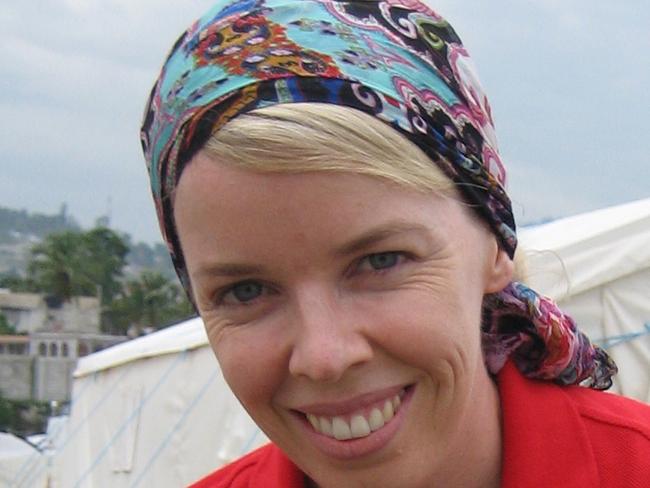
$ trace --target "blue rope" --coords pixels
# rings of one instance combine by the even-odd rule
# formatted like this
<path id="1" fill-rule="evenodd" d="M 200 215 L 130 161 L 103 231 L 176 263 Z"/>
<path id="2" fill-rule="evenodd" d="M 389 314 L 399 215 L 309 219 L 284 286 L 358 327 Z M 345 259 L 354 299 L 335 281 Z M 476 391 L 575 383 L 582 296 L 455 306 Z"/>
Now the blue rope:
<path id="1" fill-rule="evenodd" d="M 74 438 L 81 428 L 94 414 L 110 395 L 115 385 L 119 383 L 130 370 L 130 368 L 126 368 L 122 373 L 106 391 L 104 395 L 93 405 L 89 412 L 67 436 L 59 448 L 55 451 L 55 456 L 57 456 L 64 451 L 71 439 Z M 26 477 L 21 481 L 18 477 L 19 473 L 13 478 L 11 486 L 19 487 L 22 486 L 29 486 L 26 482 L 39 476 L 46 469 L 45 465 L 35 471 L 30 473 L 26 473 Z M 92 381 L 87 381 L 81 390 L 71 402 L 71 412 L 73 404 L 77 403 L 88 388 Z M 40 458 L 40 455 L 34 459 L 36 463 Z"/>
<path id="2" fill-rule="evenodd" d="M 109 451 L 110 448 L 115 441 L 125 430 L 132 421 L 135 420 L 144 406 L 151 398 L 172 372 L 181 361 L 186 359 L 187 355 L 187 350 L 179 354 L 164 372 L 154 386 L 145 396 L 140 403 L 121 425 L 105 446 L 100 451 L 91 464 L 81 475 L 76 482 L 74 486 L 79 487 L 101 461 Z"/>
<path id="3" fill-rule="evenodd" d="M 138 486 L 143 481 L 144 477 L 162 452 L 167 446 L 171 438 L 178 430 L 182 426 L 186 419 L 205 394 L 210 386 L 219 375 L 219 370 L 215 369 L 214 373 L 211 375 L 201 388 L 198 393 L 182 414 L 175 424 L 159 444 L 147 461 L 143 469 L 132 484 L 129 486 L 132 488 Z"/>
<path id="4" fill-rule="evenodd" d="M 608 349 L 621 344 L 630 342 L 639 338 L 650 335 L 650 322 L 644 324 L 644 330 L 637 332 L 629 333 L 613 336 L 603 338 L 594 342 L 599 345 L 605 349 Z"/>

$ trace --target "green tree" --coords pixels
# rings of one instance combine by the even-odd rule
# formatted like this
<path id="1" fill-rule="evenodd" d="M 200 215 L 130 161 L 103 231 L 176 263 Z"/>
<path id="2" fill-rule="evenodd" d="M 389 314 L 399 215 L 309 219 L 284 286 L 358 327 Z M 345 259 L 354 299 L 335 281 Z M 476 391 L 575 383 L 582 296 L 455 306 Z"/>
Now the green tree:
<path id="1" fill-rule="evenodd" d="M 72 297 L 80 295 L 89 296 L 96 296 L 96 288 L 88 273 L 86 266 L 88 262 L 87 254 L 83 248 L 83 234 L 73 231 L 65 231 L 48 235 L 43 241 L 32 248 L 30 261 L 28 265 L 28 276 L 36 285 L 39 291 L 51 294 L 65 301 L 69 301 Z"/>
<path id="2" fill-rule="evenodd" d="M 16 274 L 8 274 L 0 277 L 0 288 L 5 288 L 10 290 L 15 293 L 28 292 L 38 292 L 38 286 L 31 279 L 20 276 Z"/>
<path id="3" fill-rule="evenodd" d="M 17 331 L 16 330 L 7 320 L 4 314 L 0 312 L 0 335 L 17 335 Z"/>
<path id="4" fill-rule="evenodd" d="M 128 248 L 120 236 L 112 230 L 99 227 L 86 232 L 67 231 L 48 235 L 43 241 L 32 248 L 30 261 L 28 265 L 28 279 L 35 284 L 35 288 L 39 291 L 53 295 L 68 302 L 74 296 L 100 296 L 102 305 L 107 306 L 113 297 L 117 295 L 121 288 L 120 280 L 125 265 Z"/>
<path id="5" fill-rule="evenodd" d="M 102 331 L 123 334 L 133 325 L 139 332 L 148 327 L 159 328 L 194 315 L 194 310 L 181 288 L 161 272 L 146 270 L 135 279 L 124 282 L 123 274 L 129 252 L 128 236 L 121 236 L 106 227 L 98 227 L 86 232 L 68 231 L 51 234 L 32 248 L 27 277 L 5 277 L 3 282 L 14 290 L 41 292 L 67 302 L 76 296 L 99 296 L 102 308 Z M 155 248 L 148 257 L 152 260 L 159 250 Z"/>
<path id="6" fill-rule="evenodd" d="M 9 432 L 22 437 L 38 433 L 41 433 L 45 431 L 48 416 L 52 413 L 47 402 L 42 402 L 30 400 L 11 400 L 4 397 L 2 391 L 0 391 L 0 432 Z"/>
<path id="7" fill-rule="evenodd" d="M 194 310 L 180 287 L 168 279 L 161 273 L 153 271 L 143 271 L 137 279 L 127 281 L 123 287 L 121 295 L 112 302 L 109 312 L 115 332 L 125 333 L 132 326 L 139 332 L 149 327 L 158 329 L 194 315 Z"/>
<path id="8" fill-rule="evenodd" d="M 0 432 L 10 432 L 15 422 L 15 415 L 13 407 L 9 400 L 5 399 L 1 391 L 0 392 Z"/>
<path id="9" fill-rule="evenodd" d="M 83 247 L 86 259 L 85 265 L 87 274 L 95 285 L 100 287 L 101 300 L 103 305 L 108 305 L 111 301 L 121 290 L 122 286 L 120 280 L 123 275 L 123 271 L 126 264 L 126 259 L 129 249 L 123 238 L 113 231 L 104 227 L 98 227 L 83 234 Z"/>

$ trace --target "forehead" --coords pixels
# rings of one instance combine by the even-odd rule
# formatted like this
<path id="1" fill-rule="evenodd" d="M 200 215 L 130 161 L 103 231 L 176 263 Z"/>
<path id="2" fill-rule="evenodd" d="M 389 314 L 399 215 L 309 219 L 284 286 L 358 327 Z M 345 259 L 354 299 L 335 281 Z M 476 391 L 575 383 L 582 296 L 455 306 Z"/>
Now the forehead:
<path id="1" fill-rule="evenodd" d="M 175 219 L 185 256 L 189 264 L 219 253 L 219 257 L 236 258 L 248 253 L 258 257 L 296 245 L 298 252 L 339 247 L 362 234 L 383 226 L 404 227 L 423 227 L 438 238 L 462 240 L 467 227 L 476 226 L 463 205 L 451 198 L 409 189 L 374 177 L 342 173 L 313 173 L 287 174 L 254 172 L 215 161 L 201 152 L 186 169 L 179 183 L 175 197 Z"/>
<path id="2" fill-rule="evenodd" d="M 304 204 L 314 203 L 301 210 L 337 211 L 346 203 L 360 210 L 374 201 L 402 199 L 407 196 L 433 206 L 449 206 L 457 203 L 456 199 L 440 195 L 430 191 L 417 190 L 381 177 L 361 175 L 353 171 L 307 171 L 296 173 L 280 171 L 260 171 L 240 167 L 225 160 L 216 160 L 205 152 L 200 152 L 184 171 L 174 196 L 174 207 L 191 205 L 209 206 L 220 215 L 229 211 L 245 211 L 251 213 L 266 213 L 274 209 L 286 208 L 287 212 L 277 216 L 288 218 L 290 208 L 296 209 L 298 199 Z M 321 204 L 327 201 L 325 208 L 315 203 Z"/>

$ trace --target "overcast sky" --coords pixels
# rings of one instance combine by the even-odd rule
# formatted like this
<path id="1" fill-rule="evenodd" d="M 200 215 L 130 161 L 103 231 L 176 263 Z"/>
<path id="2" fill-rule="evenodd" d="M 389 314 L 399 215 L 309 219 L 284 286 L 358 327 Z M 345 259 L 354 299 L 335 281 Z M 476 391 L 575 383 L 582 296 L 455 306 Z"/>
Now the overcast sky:
<path id="1" fill-rule="evenodd" d="M 509 170 L 510 191 L 520 223 L 573 214 L 650 196 L 650 1 L 644 0 L 607 1 L 603 0 L 430 0 L 430 4 L 451 21 L 472 54 L 492 105 L 502 156 Z M 143 105 L 166 53 L 182 30 L 213 3 L 208 0 L 5 0 L 0 3 L 0 110 L 2 114 L 0 192 L 0 205 L 54 214 L 65 201 L 71 214 L 87 227 L 110 209 L 112 226 L 148 243 L 159 240 L 138 134 Z"/>

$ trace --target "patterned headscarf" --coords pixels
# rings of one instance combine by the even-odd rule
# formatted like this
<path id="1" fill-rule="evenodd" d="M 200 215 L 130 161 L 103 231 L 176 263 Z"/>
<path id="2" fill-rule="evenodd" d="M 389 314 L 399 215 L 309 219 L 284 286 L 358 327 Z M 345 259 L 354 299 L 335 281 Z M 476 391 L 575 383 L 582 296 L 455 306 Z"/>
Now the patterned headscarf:
<path id="1" fill-rule="evenodd" d="M 491 228 L 503 249 L 512 257 L 516 247 L 515 224 L 510 201 L 504 189 L 506 176 L 498 151 L 490 108 L 468 54 L 452 27 L 431 8 L 416 0 L 354 1 L 311 0 L 220 0 L 209 12 L 191 26 L 175 43 L 150 96 L 141 132 L 142 141 L 161 230 L 182 283 L 189 291 L 189 280 L 174 224 L 172 195 L 185 166 L 213 133 L 237 115 L 274 104 L 305 102 L 329 103 L 357 109 L 380 119 L 421 148 L 455 184 L 460 192 Z M 567 384 L 583 383 L 598 388 L 608 388 L 616 368 L 605 352 L 594 346 L 551 301 L 515 282 L 500 293 L 486 297 L 483 325 L 483 342 L 488 368 L 495 374 L 511 356 L 526 375 Z"/>

